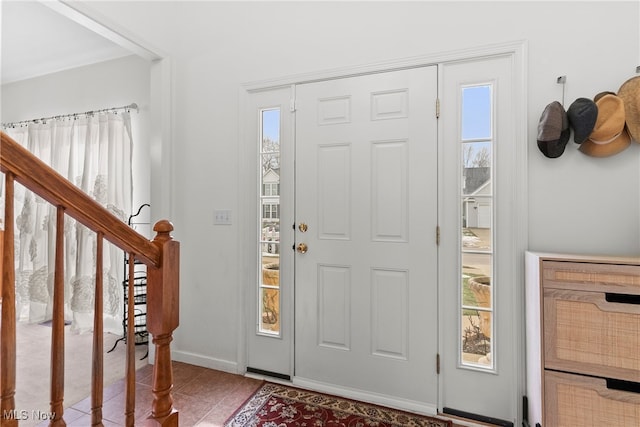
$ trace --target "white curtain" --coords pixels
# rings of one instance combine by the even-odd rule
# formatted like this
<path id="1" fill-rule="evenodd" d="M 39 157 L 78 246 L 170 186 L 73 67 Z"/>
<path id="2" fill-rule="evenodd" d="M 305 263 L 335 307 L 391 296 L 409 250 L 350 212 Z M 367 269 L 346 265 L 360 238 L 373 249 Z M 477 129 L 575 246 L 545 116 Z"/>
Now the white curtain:
<path id="1" fill-rule="evenodd" d="M 44 124 L 32 123 L 25 127 L 4 129 L 6 133 L 125 222 L 131 213 L 132 184 L 131 158 L 132 146 L 130 115 L 125 112 L 100 114 L 87 117 L 50 120 Z M 16 185 L 16 293 L 18 321 L 42 322 L 52 319 L 52 292 L 54 269 L 56 208 L 23 187 Z M 96 234 L 66 215 L 65 226 L 65 320 L 71 322 L 73 331 L 82 332 L 91 330 L 93 325 L 94 294 L 96 263 L 95 256 Z M 122 251 L 105 242 L 103 265 L 104 277 L 104 325 L 107 332 L 122 333 L 124 260 Z"/>

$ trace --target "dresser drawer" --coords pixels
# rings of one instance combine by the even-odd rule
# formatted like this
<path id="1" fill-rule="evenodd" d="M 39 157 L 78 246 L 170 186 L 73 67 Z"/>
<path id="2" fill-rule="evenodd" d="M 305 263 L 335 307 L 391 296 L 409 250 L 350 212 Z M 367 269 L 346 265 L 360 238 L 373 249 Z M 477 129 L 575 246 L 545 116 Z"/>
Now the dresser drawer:
<path id="1" fill-rule="evenodd" d="M 549 371 L 545 371 L 545 421 L 544 425 L 551 427 L 582 427 L 597 426 L 636 427 L 640 426 L 640 392 L 625 391 L 607 387 L 607 380 L 598 378 Z M 640 384 L 634 384 L 631 388 L 640 386 Z M 617 387 L 617 384 L 609 384 L 613 387 Z"/>
<path id="2" fill-rule="evenodd" d="M 632 295 L 608 294 L 601 292 L 591 292 L 546 288 L 543 293 L 544 299 L 544 368 L 617 379 L 640 382 L 640 303 L 640 298 Z"/>
<path id="3" fill-rule="evenodd" d="M 640 265 L 627 265 L 604 263 L 571 262 L 563 261 L 544 261 L 542 269 L 542 287 L 548 288 L 580 290 L 640 295 Z"/>

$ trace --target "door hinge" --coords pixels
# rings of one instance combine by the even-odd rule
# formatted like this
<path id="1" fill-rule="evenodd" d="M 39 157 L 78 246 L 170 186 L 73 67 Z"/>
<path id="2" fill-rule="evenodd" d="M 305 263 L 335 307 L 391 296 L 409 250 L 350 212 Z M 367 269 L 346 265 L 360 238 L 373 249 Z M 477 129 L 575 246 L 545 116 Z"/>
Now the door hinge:
<path id="1" fill-rule="evenodd" d="M 436 373 L 439 374 L 440 374 L 440 357 L 439 352 L 436 356 Z"/>
<path id="2" fill-rule="evenodd" d="M 439 118 L 440 116 L 440 101 L 438 97 L 436 100 L 436 118 Z"/>
<path id="3" fill-rule="evenodd" d="M 439 245 L 440 243 L 440 229 L 439 225 L 437 226 L 436 227 L 436 245 Z"/>
<path id="4" fill-rule="evenodd" d="M 292 98 L 290 101 L 290 112 L 295 112 L 296 110 L 296 100 Z"/>

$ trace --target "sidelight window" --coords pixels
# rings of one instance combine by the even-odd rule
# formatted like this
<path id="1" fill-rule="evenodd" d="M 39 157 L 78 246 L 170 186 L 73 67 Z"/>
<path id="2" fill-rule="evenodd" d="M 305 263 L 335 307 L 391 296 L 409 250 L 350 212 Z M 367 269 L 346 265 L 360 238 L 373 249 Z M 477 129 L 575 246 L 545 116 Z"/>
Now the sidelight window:
<path id="1" fill-rule="evenodd" d="M 280 308 L 281 304 L 280 281 L 280 197 L 279 193 L 280 181 L 280 109 L 265 109 L 260 111 L 259 167 L 260 183 L 260 190 L 259 240 L 258 244 L 259 256 L 259 275 L 257 307 L 258 311 L 258 333 L 273 336 L 280 336 Z"/>
<path id="2" fill-rule="evenodd" d="M 493 237 L 494 223 L 493 178 L 495 174 L 493 158 L 494 147 L 492 83 L 461 87 L 461 122 L 460 136 L 461 151 L 460 225 L 461 234 L 460 257 L 461 274 L 460 291 L 461 340 L 460 344 L 462 365 L 483 369 L 494 369 L 493 355 L 495 346 L 494 307 L 495 299 L 493 269 L 494 256 Z"/>

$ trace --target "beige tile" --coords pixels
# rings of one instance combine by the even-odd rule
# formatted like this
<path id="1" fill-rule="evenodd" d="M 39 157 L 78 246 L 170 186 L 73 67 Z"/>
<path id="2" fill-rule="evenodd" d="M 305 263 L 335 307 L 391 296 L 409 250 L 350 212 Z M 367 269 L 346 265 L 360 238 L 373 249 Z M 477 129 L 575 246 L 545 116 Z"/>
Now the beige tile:
<path id="1" fill-rule="evenodd" d="M 141 367 L 142 368 L 136 370 L 136 382 L 142 383 L 145 384 L 150 385 L 152 384 L 153 372 L 153 365 L 146 364 L 148 365 Z"/>
<path id="2" fill-rule="evenodd" d="M 174 384 L 173 394 L 174 406 L 179 412 L 179 421 L 181 426 L 222 427 L 225 421 L 230 418 L 263 383 L 263 381 L 179 362 L 173 362 Z M 125 419 L 124 415 L 125 401 L 125 380 L 119 380 L 104 388 L 103 423 L 105 427 L 123 426 Z M 147 365 L 136 371 L 136 401 L 135 420 L 136 425 L 146 425 L 151 409 L 153 400 L 152 387 L 152 365 Z M 84 427 L 90 425 L 90 398 L 87 397 L 65 411 L 65 420 L 68 426 L 79 426 Z M 37 427 L 49 425 L 47 423 L 40 423 Z"/>
<path id="3" fill-rule="evenodd" d="M 178 389 L 181 393 L 188 395 L 197 396 L 202 399 L 213 402 L 217 402 L 221 401 L 241 383 L 243 377 L 215 370 L 208 370 L 201 373 L 186 384 Z"/>
<path id="4" fill-rule="evenodd" d="M 91 416 L 87 414 L 79 418 L 74 420 L 71 422 L 67 422 L 67 426 L 72 427 L 84 427 L 91 426 Z M 124 424 L 118 424 L 105 419 L 103 419 L 102 422 L 104 427 L 114 427 L 121 426 Z"/>
<path id="5" fill-rule="evenodd" d="M 173 394 L 174 400 L 174 407 L 179 408 L 179 424 L 185 426 L 195 426 L 197 422 L 207 415 L 212 409 L 215 404 L 211 402 L 201 399 L 198 397 L 190 396 L 179 393 Z"/>
<path id="6" fill-rule="evenodd" d="M 202 427 L 222 427 L 225 421 L 231 417 L 235 412 L 236 407 L 232 409 L 226 407 L 216 406 L 203 418 L 195 425 Z"/>
<path id="7" fill-rule="evenodd" d="M 174 385 L 174 390 L 177 391 L 185 385 L 191 382 L 195 378 L 201 374 L 210 370 L 201 367 L 181 362 L 173 362 L 172 364 Z"/>

